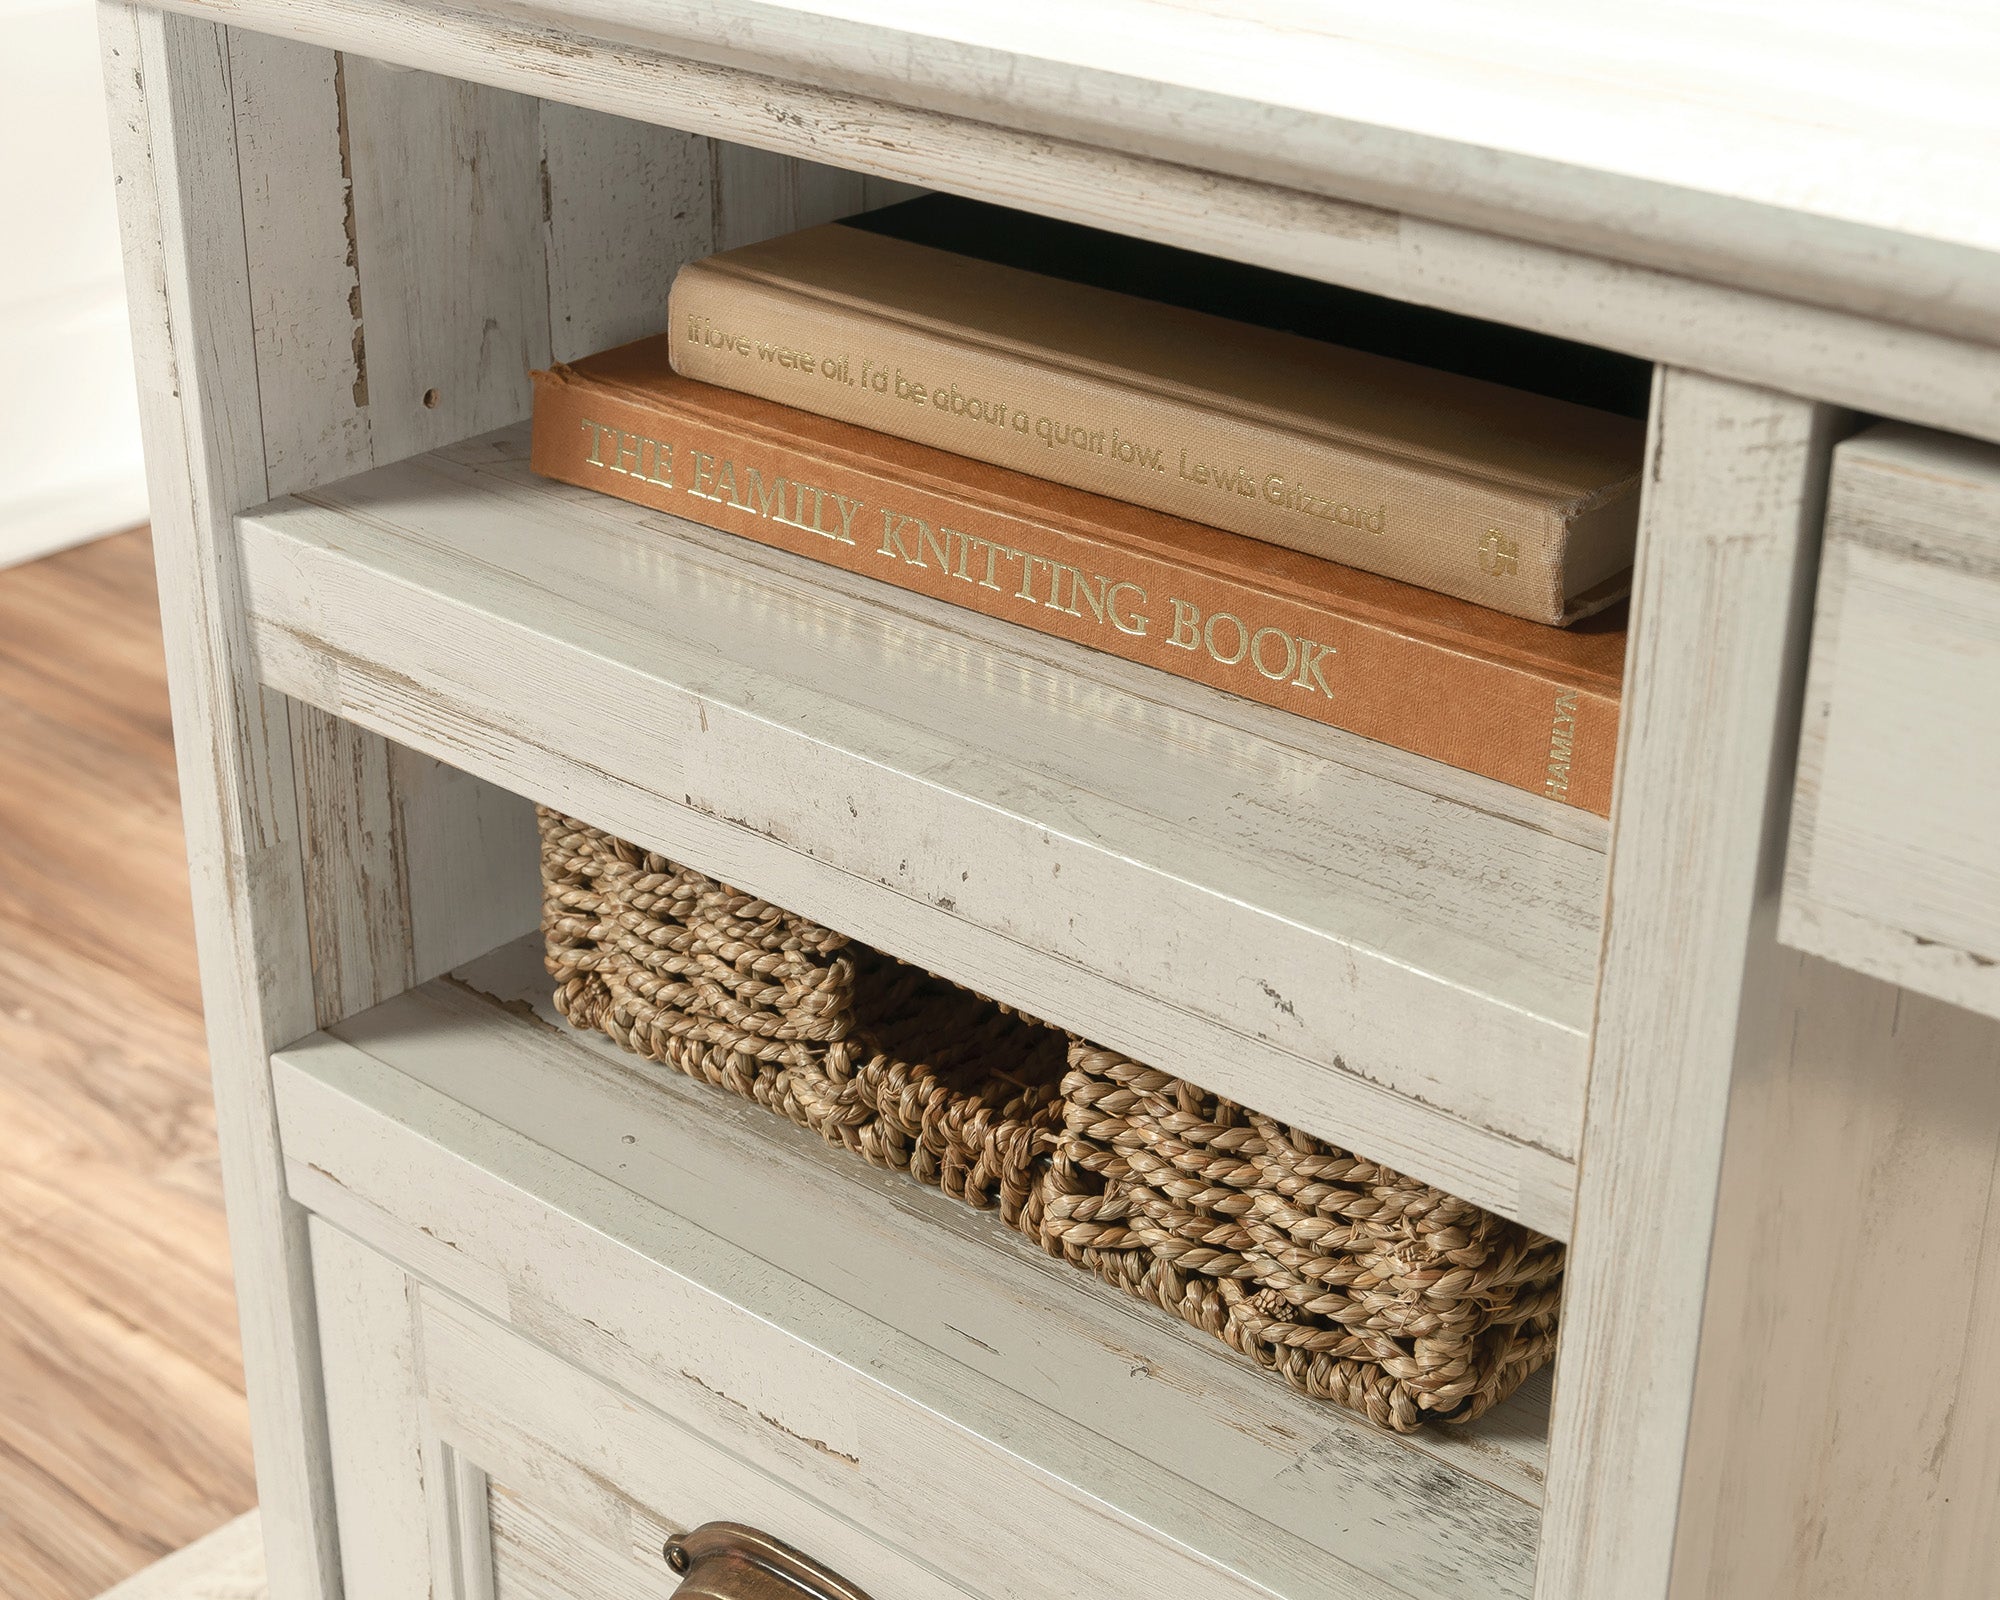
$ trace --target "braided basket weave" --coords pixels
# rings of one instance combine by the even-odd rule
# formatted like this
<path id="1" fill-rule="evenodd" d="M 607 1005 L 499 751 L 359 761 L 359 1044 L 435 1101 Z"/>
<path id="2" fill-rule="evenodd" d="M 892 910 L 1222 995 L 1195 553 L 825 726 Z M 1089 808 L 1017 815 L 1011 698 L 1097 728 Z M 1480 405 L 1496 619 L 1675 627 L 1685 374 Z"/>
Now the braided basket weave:
<path id="1" fill-rule="evenodd" d="M 1558 1244 L 1438 1191 L 1056 1029 L 546 808 L 540 812 L 548 964 L 562 1015 L 646 1058 L 741 1094 L 882 1166 L 894 1167 L 1000 1216 L 1036 1243 L 1227 1342 L 1308 1394 L 1344 1405 L 1395 1431 L 1481 1415 L 1545 1362 L 1552 1352 L 1563 1255 Z"/>
<path id="2" fill-rule="evenodd" d="M 1210 1332 L 1312 1396 L 1336 1401 L 1395 1431 L 1411 1431 L 1428 1419 L 1472 1420 L 1510 1393 L 1553 1354 L 1562 1246 L 1495 1215 L 1110 1051 L 1076 1040 L 1062 1089 L 1066 1132 L 1044 1178 L 1044 1241 L 1130 1292 Z"/>
<path id="3" fill-rule="evenodd" d="M 539 812 L 548 964 L 560 1013 L 578 1028 L 602 1031 L 631 1052 L 743 1095 L 882 1166 L 901 1169 L 1031 1233 L 1038 1231 L 1041 1157 L 1060 1125 L 1065 1036 L 994 1002 L 545 808 Z"/>

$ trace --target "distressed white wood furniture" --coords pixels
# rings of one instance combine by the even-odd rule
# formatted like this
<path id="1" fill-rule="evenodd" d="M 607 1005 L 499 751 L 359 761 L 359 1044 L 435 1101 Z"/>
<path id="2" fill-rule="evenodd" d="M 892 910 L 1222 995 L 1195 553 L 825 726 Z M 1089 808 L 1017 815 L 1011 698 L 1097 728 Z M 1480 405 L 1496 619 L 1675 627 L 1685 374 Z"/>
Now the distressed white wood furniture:
<path id="1" fill-rule="evenodd" d="M 1995 1021 L 1996 457 L 2000 420 L 1999 165 L 1991 24 L 1857 3 L 1798 26 L 1670 4 L 1607 17 L 1561 4 L 1198 8 L 1119 0 L 940 8 L 893 0 L 173 0 L 170 10 L 108 5 L 103 35 L 263 1501 L 276 1600 L 592 1600 L 667 1594 L 666 1535 L 714 1518 L 764 1527 L 875 1595 L 1624 1599 L 1991 1596 L 2000 1579 L 2000 1021 Z M 1657 363 L 1618 797 L 1611 824 L 1297 720 L 530 476 L 521 457 L 527 369 L 657 327 L 677 261 L 885 199 L 909 182 L 981 196 L 1631 352 Z M 536 984 L 533 799 L 544 800 L 1571 1241 L 1557 1370 L 1475 1428 L 1400 1440 L 1297 1400 L 1193 1334 L 1046 1262 L 976 1217 L 560 1028 Z"/>
<path id="2" fill-rule="evenodd" d="M 1787 942 L 1903 986 L 2000 1018 L 2000 579 L 2000 447 L 1884 422 L 1837 448 L 1830 490 L 1781 931 Z"/>

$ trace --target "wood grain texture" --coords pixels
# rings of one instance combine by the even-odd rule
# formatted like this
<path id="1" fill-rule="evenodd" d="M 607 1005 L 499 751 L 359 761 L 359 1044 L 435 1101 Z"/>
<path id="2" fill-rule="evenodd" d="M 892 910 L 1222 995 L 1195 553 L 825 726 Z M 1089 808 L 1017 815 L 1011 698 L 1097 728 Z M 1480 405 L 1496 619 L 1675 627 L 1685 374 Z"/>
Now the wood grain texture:
<path id="1" fill-rule="evenodd" d="M 1537 1592 L 1546 1600 L 1989 1592 L 2000 1329 L 1992 1037 L 1965 1015 L 1780 949 L 1774 931 L 1814 509 L 1835 403 L 2000 440 L 2000 240 L 1964 195 L 1987 189 L 1988 38 L 1947 19 L 1917 48 L 1865 2 L 1801 36 L 1732 17 L 1727 38 L 1686 10 L 1550 29 L 1473 15 L 1308 18 L 1103 0 L 921 13 L 914 0 L 471 0 L 173 0 L 305 46 L 112 6 L 105 32 L 228 1184 L 278 1600 L 335 1600 L 336 1561 L 305 1226 L 285 1184 L 436 1281 L 401 1294 L 428 1419 L 368 1455 L 367 1482 L 426 1502 L 387 1581 L 486 1600 L 483 1452 L 610 1560 L 692 1474 L 764 1487 L 897 1593 L 927 1588 L 856 1523 L 950 1558 L 959 1588 L 1047 1593 L 1040 1542 L 1071 1529 L 1082 1587 L 1346 1595 L 1521 1593 L 1536 1519 L 1521 1451 L 1388 1457 L 1344 1439 L 1277 1488 L 1279 1445 L 1230 1433 L 1248 1404 L 1197 1381 L 1199 1451 L 1145 1404 L 1082 1426 L 1027 1398 L 1049 1376 L 1017 1341 L 1050 1300 L 1025 1279 L 988 1356 L 862 1313 L 871 1283 L 824 1288 L 663 1207 L 634 1207 L 623 1154 L 533 1064 L 552 1038 L 516 1010 L 491 1080 L 456 1055 L 462 991 L 435 992 L 424 1056 L 489 1113 L 324 1035 L 284 1071 L 303 1159 L 281 1168 L 267 1052 L 510 929 L 533 879 L 518 793 L 542 797 L 1539 1226 L 1576 1243 Z M 1179 697 L 653 524 L 529 496 L 468 432 L 519 415 L 521 366 L 645 321 L 660 262 L 911 182 L 982 196 L 1663 360 L 1609 922 L 1599 916 L 1602 837 L 1404 761 Z M 884 1214 L 883 1258 L 930 1248 L 962 1304 L 994 1305 L 966 1235 L 900 1248 L 906 1216 Z M 1922 580 L 1875 648 L 1919 660 L 1961 588 Z M 316 496 L 245 522 L 259 610 L 253 659 L 233 515 L 297 490 Z M 1673 93 L 1634 95 L 1606 64 L 1680 61 Z M 1928 1318 L 1883 1354 L 1882 1296 Z M 23 1149 L 63 1149 L 72 1130 L 31 1113 Z M 1879 620 L 1907 552 L 1865 576 Z M 688 1188 L 737 1192 L 680 1144 Z M 1761 72 L 1787 49 L 1846 77 Z M 1190 1370 L 1136 1331 L 1149 1373 Z M 1247 1512 L 1209 1479 L 1245 1469 Z M 1983 649 L 1985 613 L 1945 619 Z M 63 1234 L 29 1194 L 34 1239 Z"/>
<path id="2" fill-rule="evenodd" d="M 184 1547 L 100 1595 L 97 1600 L 270 1600 L 270 1584 L 264 1583 L 264 1526 L 255 1512 L 247 1512 Z"/>
<path id="3" fill-rule="evenodd" d="M 495 1572 L 495 1600 L 568 1600 L 580 1586 L 596 1600 L 656 1600 L 660 1589 L 659 1564 L 665 1535 L 644 1549 L 619 1550 L 614 1542 L 599 1543 L 579 1535 L 571 1524 L 515 1491 L 496 1485 L 491 1492 L 491 1541 Z"/>
<path id="4" fill-rule="evenodd" d="M 426 1390 L 420 1286 L 395 1265 L 315 1216 L 309 1227 L 319 1299 L 333 1469 L 340 1498 L 343 1576 L 351 1594 L 366 1594 L 374 1600 L 494 1600 L 486 1476 L 440 1437 Z"/>
<path id="5" fill-rule="evenodd" d="M 1745 1040 L 1732 1087 L 1670 1592 L 1675 1600 L 1865 1600 L 1880 1596 L 1985 1596 L 2000 1586 L 2000 1480 L 1993 1441 L 2000 1432 L 2000 1294 L 2000 1023 L 1782 949 L 1770 969 L 1775 1014 Z"/>
<path id="6" fill-rule="evenodd" d="M 416 977 L 416 952 L 411 934 L 410 886 L 390 781 L 390 746 L 378 736 L 310 707 L 291 707 L 291 743 L 305 844 L 302 849 L 308 935 L 312 956 L 316 1020 L 323 1026 L 409 987 Z"/>
<path id="7" fill-rule="evenodd" d="M 422 753 L 389 743 L 389 788 L 396 809 L 398 857 L 408 882 L 409 930 L 414 978 L 426 979 L 460 964 L 487 949 L 496 935 L 537 926 L 540 913 L 538 882 L 518 863 L 534 848 L 535 828 L 532 805 L 520 797 Z"/>
<path id="8" fill-rule="evenodd" d="M 427 1471 L 433 1470 L 430 1462 L 442 1460 L 441 1480 L 446 1488 L 445 1503 L 432 1518 L 434 1566 L 447 1572 L 458 1600 L 497 1600 L 496 1535 L 493 1487 L 485 1470 L 443 1440 L 427 1456 Z M 652 1543 L 655 1551 L 663 1544 L 667 1531 L 663 1527 Z"/>
<path id="9" fill-rule="evenodd" d="M 669 286 L 677 266 L 714 250 L 720 211 L 732 190 L 717 168 L 724 151 L 703 137 L 547 101 L 540 106 L 541 165 L 549 322 L 549 360 L 566 361 L 643 336 L 663 326 Z"/>
<path id="10" fill-rule="evenodd" d="M 231 32 L 231 76 L 268 476 L 303 487 L 421 449 L 429 437 L 452 437 L 517 404 L 525 361 L 547 359 L 550 299 L 543 247 L 522 250 L 550 190 L 537 174 L 541 120 L 535 103 L 320 50 Z M 529 926 L 534 912 L 508 881 L 477 870 L 467 852 L 530 826 L 525 805 L 470 781 L 445 782 L 376 735 L 308 708 L 294 708 L 291 738 L 317 1017 L 323 1023 L 365 1008 L 483 947 L 495 926 Z M 450 156 L 431 168 L 410 163 L 406 152 L 425 139 Z M 467 263 L 466 269 L 439 275 L 438 261 Z"/>
<path id="11" fill-rule="evenodd" d="M 1730 1086 L 1746 1044 L 1784 1005 L 1773 933 L 1817 529 L 1836 416 L 1800 401 L 1668 369 L 1656 378 L 1613 830 L 1609 907 L 1557 1377 L 1547 1507 L 1536 1591 L 1545 1600 L 1604 1595 L 1634 1600 L 1666 1595 L 1681 1491 Z"/>
<path id="12" fill-rule="evenodd" d="M 215 26 L 113 5 L 100 14 L 155 539 L 222 1160 L 240 1305 L 264 1529 L 275 1600 L 338 1600 L 338 1579 L 303 1214 L 286 1198 L 269 1092 L 268 1051 L 311 1027 L 314 1011 L 287 706 L 253 679 L 243 628 L 229 515 L 268 493 L 259 416 L 242 398 L 256 392 L 255 346 L 226 43 Z"/>
<path id="13" fill-rule="evenodd" d="M 708 140 L 316 48 L 234 31 L 227 35 L 267 479 L 301 489 L 514 419 L 526 408 L 527 369 L 658 327 L 674 265 L 711 249 L 724 207 L 744 208 L 749 235 L 789 228 L 827 183 L 779 156 L 731 178 Z M 503 855 L 532 829 L 527 804 L 317 711 L 300 710 L 291 729 L 317 1016 L 322 1023 L 363 1008 L 486 949 L 500 930 L 532 926 L 536 910 L 530 881 L 484 870 L 478 851 Z M 410 160 L 417 148 L 439 153 L 432 164 Z"/>
<path id="14" fill-rule="evenodd" d="M 98 1600 L 268 1600 L 261 1523 L 255 1511 L 246 1513 L 104 1593 Z"/>
<path id="15" fill-rule="evenodd" d="M 720 1388 L 781 1431 L 733 1444 L 754 1460 L 827 1461 L 786 1441 L 800 1434 L 864 1458 L 877 1417 L 905 1454 L 961 1482 L 996 1480 L 975 1440 L 999 1440 L 1040 1472 L 1290 1594 L 1525 1594 L 1536 1473 L 1532 1396 L 1472 1429 L 1405 1441 L 1300 1399 L 1189 1331 L 1039 1255 L 984 1217 L 841 1156 L 757 1109 L 639 1066 L 532 1013 L 534 950 L 525 945 L 467 972 L 466 986 L 441 982 L 342 1026 L 374 1060 L 330 1039 L 287 1052 L 283 1068 L 295 1181 L 318 1210 L 648 1402 L 678 1413 L 691 1394 L 707 1412 Z M 922 1427 L 827 1375 L 820 1354 L 857 1365 L 934 1419 Z M 717 1297 L 777 1324 L 777 1332 L 708 1333 Z M 538 1129 L 530 1142 L 506 1130 L 525 1113 Z M 953 1497 L 927 1514 L 947 1521 L 963 1513 Z M 723 1406 L 725 1443 L 741 1426 Z"/>
<path id="16" fill-rule="evenodd" d="M 426 1496 L 425 1420 L 422 1410 L 415 1284 L 392 1265 L 315 1217 L 310 1227 L 318 1300 L 331 1455 L 339 1506 L 343 1580 L 350 1594 L 377 1600 L 432 1600 L 434 1593 L 430 1506 Z"/>
<path id="17" fill-rule="evenodd" d="M 777 153 L 746 145 L 721 142 L 715 144 L 717 208 L 715 250 L 725 250 L 849 215 L 869 206 L 865 178 L 858 172 L 791 159 Z"/>
<path id="18" fill-rule="evenodd" d="M 346 146 L 351 154 L 355 246 L 360 265 L 369 419 L 375 462 L 391 461 L 509 421 L 526 405 L 527 370 L 548 360 L 548 281 L 544 252 L 536 246 L 542 211 L 539 108 L 535 100 L 459 80 L 407 71 L 349 53 L 342 58 Z"/>
<path id="19" fill-rule="evenodd" d="M 247 1507 L 255 1496 L 208 1077 L 149 539 L 140 531 L 0 573 L 0 1570 L 7 1600 L 82 1600 Z"/>
<path id="20" fill-rule="evenodd" d="M 2000 697 L 2000 449 L 1886 423 L 1842 444 L 1835 452 L 1780 933 L 1787 943 L 1921 993 L 2000 1018 L 2000 741 L 1990 729 Z"/>
<path id="21" fill-rule="evenodd" d="M 1734 29 L 1688 0 L 1614 18 L 1537 0 L 1501 21 L 1473 0 L 1449 0 L 1418 20 L 1346 0 L 1309 7 L 1240 5 L 1191 9 L 1155 0 L 1036 0 L 1006 8 L 939 11 L 920 0 L 824 0 L 664 6 L 653 0 L 550 0 L 529 14 L 567 31 L 663 48 L 702 60 L 890 95 L 908 103 L 1053 134 L 1087 133 L 1112 147 L 1232 171 L 1278 172 L 1301 187 L 1399 205 L 1515 238 L 1547 240 L 1868 309 L 1972 336 L 1990 335 L 1999 303 L 1985 274 L 2000 230 L 1957 202 L 1995 182 L 1990 140 L 2000 122 L 1981 94 L 2000 46 L 1971 16 L 1940 17 L 1916 37 L 1898 30 L 1891 7 L 1848 6 L 1803 40 L 1776 14 Z M 1811 121 L 1816 138 L 1797 139 L 1797 122 Z"/>
<path id="22" fill-rule="evenodd" d="M 1383 153 L 1354 162 L 1356 129 L 1337 120 L 1302 145 L 1283 132 L 1287 108 L 1238 102 L 1152 125 L 1173 94 L 1115 71 L 1098 89 L 1041 56 L 1001 57 L 936 35 L 937 16 L 908 35 L 746 2 L 717 8 L 565 4 L 534 8 L 542 26 L 467 9 L 390 0 L 229 0 L 226 16 L 240 24 L 726 139 L 868 174 L 959 192 L 1624 350 L 1659 361 L 2000 440 L 2000 335 L 1989 309 L 1939 329 L 1934 313 L 1973 279 L 1940 268 L 1934 294 L 1904 301 L 1902 288 L 1928 274 L 1915 259 L 1931 243 L 1885 231 L 1832 254 L 1806 246 L 1784 218 L 1776 280 L 1736 269 L 1718 272 L 1692 240 L 1706 229 L 1725 248 L 1747 237 L 1743 211 L 1718 195 L 1620 202 L 1621 227 L 1574 244 L 1451 218 L 1445 169 L 1422 157 L 1385 193 Z M 1581 183 L 1623 188 L 1622 176 L 1571 166 L 1548 196 L 1574 221 Z M 1833 261 L 1861 273 L 1814 304 L 1794 291 Z M 1478 197 L 1496 195 L 1490 128 L 1468 154 Z M 1671 213 L 1664 252 L 1645 248 L 1645 236 Z M 220 15 L 220 0 L 172 0 L 177 9 Z M 1049 113 L 1030 114 L 1038 74 L 1043 78 Z M 1197 13 L 1176 7 L 1164 17 L 1186 26 Z M 1962 271 L 1994 277 L 1975 255 Z"/>
<path id="23" fill-rule="evenodd" d="M 1602 887 L 1595 817 L 1214 691 L 526 472 L 515 433 L 352 479 L 244 520 L 261 670 L 269 682 L 315 705 L 689 861 L 705 871 L 1556 1235 L 1565 1230 Z"/>

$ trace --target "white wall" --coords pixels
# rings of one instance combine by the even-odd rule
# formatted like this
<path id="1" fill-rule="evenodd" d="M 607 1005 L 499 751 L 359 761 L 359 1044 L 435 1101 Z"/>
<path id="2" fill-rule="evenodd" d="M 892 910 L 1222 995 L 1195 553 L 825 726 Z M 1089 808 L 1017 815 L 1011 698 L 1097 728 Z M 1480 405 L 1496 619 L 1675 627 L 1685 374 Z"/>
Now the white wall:
<path id="1" fill-rule="evenodd" d="M 91 0 L 0 0 L 0 567 L 141 522 L 146 506 L 106 120 L 99 75 L 95 10 Z"/>

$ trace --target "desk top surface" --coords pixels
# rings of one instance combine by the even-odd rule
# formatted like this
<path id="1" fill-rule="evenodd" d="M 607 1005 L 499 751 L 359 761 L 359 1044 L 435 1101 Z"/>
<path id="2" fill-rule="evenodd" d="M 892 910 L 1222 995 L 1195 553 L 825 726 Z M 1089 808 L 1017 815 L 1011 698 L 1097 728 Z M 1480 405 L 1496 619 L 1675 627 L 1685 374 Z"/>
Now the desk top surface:
<path id="1" fill-rule="evenodd" d="M 1430 0 L 1422 6 L 1384 6 L 1372 0 L 1014 0 L 1002 5 L 912 0 L 510 0 L 500 9 L 556 27 L 1172 159 L 1851 309 L 1991 343 L 2000 338 L 2000 8 L 1975 3 L 1903 4 L 1885 0 L 1651 0 L 1611 7 L 1584 0 Z"/>

